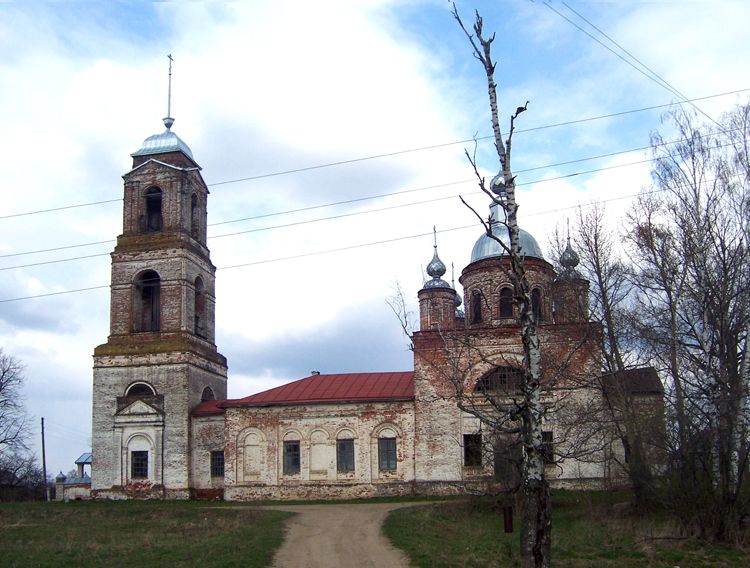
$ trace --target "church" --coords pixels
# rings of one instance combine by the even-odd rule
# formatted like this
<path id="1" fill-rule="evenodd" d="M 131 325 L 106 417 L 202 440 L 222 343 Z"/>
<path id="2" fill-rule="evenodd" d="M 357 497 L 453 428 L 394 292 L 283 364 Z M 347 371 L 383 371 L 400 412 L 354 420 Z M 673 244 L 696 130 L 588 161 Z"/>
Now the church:
<path id="1" fill-rule="evenodd" d="M 132 169 L 124 175 L 123 226 L 112 255 L 110 329 L 106 343 L 94 348 L 91 487 L 94 498 L 222 498 L 227 500 L 345 498 L 387 495 L 450 494 L 517 485 L 520 449 L 512 428 L 488 427 L 504 408 L 513 408 L 523 355 L 512 290 L 502 267 L 509 262 L 497 241 L 484 234 L 477 241 L 460 278 L 464 298 L 442 278 L 446 271 L 435 246 L 425 285 L 419 292 L 419 330 L 413 333 L 414 370 L 396 372 L 317 374 L 245 398 L 227 399 L 227 362 L 215 344 L 215 271 L 206 242 L 208 188 L 189 146 L 172 131 L 173 119 L 167 117 L 164 132 L 149 137 L 133 155 Z M 599 326 L 588 319 L 588 282 L 577 272 L 578 257 L 568 244 L 557 273 L 531 234 L 522 231 L 521 244 L 544 356 L 545 403 L 549 409 L 543 432 L 549 480 L 556 487 L 607 487 L 622 481 L 628 451 L 603 409 L 607 395 L 599 380 Z M 642 373 L 629 382 L 633 394 L 658 416 L 663 393 L 657 374 Z M 499 223 L 491 229 L 499 237 L 508 239 Z"/>

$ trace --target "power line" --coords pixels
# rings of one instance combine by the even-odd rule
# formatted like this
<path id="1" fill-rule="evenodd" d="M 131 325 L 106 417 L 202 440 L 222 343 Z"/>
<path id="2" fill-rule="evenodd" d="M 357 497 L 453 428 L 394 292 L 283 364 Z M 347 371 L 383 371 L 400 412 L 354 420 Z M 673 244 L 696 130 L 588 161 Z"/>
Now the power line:
<path id="1" fill-rule="evenodd" d="M 284 261 L 302 258 L 310 256 L 316 256 L 360 248 L 412 239 L 432 235 L 432 232 L 427 232 L 384 240 L 319 251 L 304 253 L 282 257 L 218 267 L 217 271 Z M 109 288 L 109 284 L 63 291 L 53 292 L 14 298 L 0 299 L 0 303 L 5 303 L 67 294 L 100 289 Z M 532 213 L 528 217 L 550 214 L 586 206 L 579 204 L 561 208 Z M 472 228 L 478 228 L 478 224 L 473 224 L 438 230 L 437 233 L 444 233 Z M 632 194 L 600 201 L 600 203 L 608 203 L 631 198 L 640 194 Z M 656 193 L 664 190 L 657 189 L 646 193 Z"/>
<path id="2" fill-rule="evenodd" d="M 378 212 L 425 204 L 455 198 L 458 194 L 415 202 L 342 214 L 278 225 L 257 228 L 212 236 L 211 239 L 235 236 L 308 224 Z M 559 180 L 594 173 L 649 163 L 660 159 L 663 157 L 655 157 L 642 160 L 565 174 L 558 176 L 527 182 L 517 183 L 515 187 L 520 187 Z M 96 254 L 43 261 L 0 268 L 3 271 L 47 265 L 105 256 L 111 253 L 98 253 Z M 582 159 L 573 161 L 560 163 L 556 165 L 563 165 L 587 160 Z M 681 141 L 669 141 L 662 145 L 667 145 L 677 143 Z M 465 180 L 461 182 L 452 182 L 452 184 L 465 183 L 476 180 Z M 542 167 L 525 170 L 517 170 L 518 172 L 535 170 Z M 476 195 L 483 192 L 476 191 L 467 195 Z M 618 154 L 618 153 L 602 155 L 605 157 Z M 725 147 L 730 144 L 716 147 L 719 148 Z"/>
<path id="3" fill-rule="evenodd" d="M 545 1 L 544 5 L 606 49 L 637 71 L 663 88 L 677 96 L 682 101 L 688 103 L 712 122 L 721 128 L 721 125 L 696 105 L 675 87 L 635 56 L 586 18 L 563 1 L 562 4 L 587 24 L 599 33 L 634 61 L 638 63 L 641 67 L 636 66 L 632 62 L 627 60 L 597 38 L 558 11 Z"/>
<path id="4" fill-rule="evenodd" d="M 208 224 L 209 227 L 246 221 L 255 220 L 331 207 L 335 206 L 400 195 L 438 188 L 446 187 L 476 181 L 472 178 L 438 184 L 379 194 L 288 210 L 274 212 Z M 621 155 L 651 149 L 653 145 L 634 148 L 602 154 L 518 170 L 518 174 L 566 165 Z M 112 239 L 107 240 L 56 247 L 23 252 L 2 254 L 0 258 L 20 256 L 112 243 Z M 255 229 L 221 235 L 210 236 L 209 238 L 217 238 L 297 225 L 307 223 L 372 212 L 373 210 L 352 213 L 315 219 L 308 221 Z M 0 271 L 41 265 L 100 256 L 104 256 L 109 253 L 95 254 L 29 264 L 0 268 Z M 598 168 L 581 172 L 577 172 L 556 178 L 551 178 L 547 181 L 602 171 L 609 168 Z M 686 141 L 684 139 L 661 142 L 655 146 L 663 147 Z M 543 182 L 545 179 L 517 184 L 520 186 Z M 416 203 L 426 203 L 446 198 L 438 198 L 433 200 L 427 200 Z M 640 161 L 628 165 L 635 165 L 644 162 Z M 646 161 L 654 161 L 656 157 Z M 727 132 L 737 130 L 733 128 Z M 623 167 L 627 164 L 616 167 Z"/>
<path id="5" fill-rule="evenodd" d="M 252 176 L 210 183 L 206 185 L 211 187 L 286 175 L 370 160 L 445 147 L 482 140 L 491 139 L 493 136 L 484 136 L 474 138 L 402 150 L 381 154 L 331 162 L 304 167 L 265 173 Z M 665 108 L 680 104 L 732 95 L 750 91 L 750 87 L 732 91 L 699 97 L 683 101 L 655 105 L 573 120 L 516 130 L 516 133 L 525 133 L 552 128 L 572 125 L 630 114 Z M 18 217 L 59 211 L 68 209 L 79 208 L 122 201 L 122 198 L 113 199 L 69 205 L 10 214 L 0 216 L 0 220 Z"/>

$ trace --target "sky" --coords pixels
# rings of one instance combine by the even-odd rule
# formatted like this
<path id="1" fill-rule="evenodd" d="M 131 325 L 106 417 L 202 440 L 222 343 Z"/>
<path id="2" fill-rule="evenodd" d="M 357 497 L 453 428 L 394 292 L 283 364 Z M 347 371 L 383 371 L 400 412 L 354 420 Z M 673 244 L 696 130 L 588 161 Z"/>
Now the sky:
<path id="1" fill-rule="evenodd" d="M 110 254 L 122 229 L 122 180 L 145 137 L 162 132 L 167 109 L 168 53 L 174 57 L 171 108 L 175 132 L 189 145 L 209 187 L 209 247 L 217 272 L 216 346 L 229 360 L 229 397 L 242 397 L 310 374 L 411 370 L 408 342 L 387 302 L 398 285 L 417 317 L 416 297 L 432 254 L 434 226 L 440 255 L 458 279 L 482 230 L 472 212 L 459 201 L 459 194 L 484 216 L 488 211 L 464 152 L 476 153 L 481 175 L 497 173 L 483 71 L 443 0 L 288 1 L 233 3 L 0 2 L 0 348 L 25 363 L 25 400 L 31 425 L 31 449 L 39 453 L 39 418 L 45 417 L 48 474 L 69 471 L 78 455 L 90 449 L 93 348 L 108 339 Z M 748 2 L 549 2 L 476 0 L 457 4 L 468 24 L 478 8 L 487 31 L 496 33 L 494 46 L 503 130 L 516 107 L 530 101 L 513 137 L 513 165 L 519 186 L 520 222 L 548 252 L 551 233 L 593 200 L 603 201 L 615 230 L 632 197 L 649 184 L 649 136 L 657 128 L 669 139 L 670 127 L 661 117 L 680 97 L 622 60 L 632 55 L 713 119 L 750 97 L 750 44 L 745 40 L 750 11 Z"/>

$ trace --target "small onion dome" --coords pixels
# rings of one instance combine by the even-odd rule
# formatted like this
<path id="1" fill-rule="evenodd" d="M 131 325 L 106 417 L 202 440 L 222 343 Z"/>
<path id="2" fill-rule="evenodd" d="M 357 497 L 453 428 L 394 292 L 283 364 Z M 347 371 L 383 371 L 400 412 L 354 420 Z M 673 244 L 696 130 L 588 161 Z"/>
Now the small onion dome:
<path id="1" fill-rule="evenodd" d="M 55 478 L 57 482 L 64 482 L 67 478 L 62 472 L 61 470 L 60 472 Z"/>
<path id="2" fill-rule="evenodd" d="M 567 245 L 560 257 L 560 262 L 563 268 L 562 274 L 559 276 L 562 278 L 583 278 L 576 268 L 580 262 L 580 257 L 571 246 L 570 240 L 568 237 Z"/>
<path id="3" fill-rule="evenodd" d="M 432 279 L 425 283 L 424 288 L 451 288 L 450 284 L 440 278 L 446 273 L 446 266 L 440 259 L 437 252 L 437 246 L 435 246 L 434 255 L 426 270 L 428 275 L 432 277 Z"/>
<path id="4" fill-rule="evenodd" d="M 509 256 L 505 249 L 493 238 L 484 233 L 476 242 L 472 250 L 471 258 L 471 262 L 473 262 L 487 258 Z M 535 238 L 531 234 L 524 230 L 519 228 L 519 244 L 521 254 L 527 257 L 534 257 L 540 259 L 544 259 L 541 249 Z M 507 228 L 497 220 L 500 219 L 499 208 L 498 204 L 492 204 L 490 208 L 492 217 L 491 230 L 493 236 L 497 238 L 509 248 L 510 242 Z"/>
<path id="5" fill-rule="evenodd" d="M 175 120 L 170 117 L 162 119 L 167 129 L 163 133 L 154 135 L 147 138 L 140 149 L 131 155 L 133 157 L 160 154 L 178 151 L 193 159 L 192 151 L 184 141 L 171 131 L 171 127 Z"/>

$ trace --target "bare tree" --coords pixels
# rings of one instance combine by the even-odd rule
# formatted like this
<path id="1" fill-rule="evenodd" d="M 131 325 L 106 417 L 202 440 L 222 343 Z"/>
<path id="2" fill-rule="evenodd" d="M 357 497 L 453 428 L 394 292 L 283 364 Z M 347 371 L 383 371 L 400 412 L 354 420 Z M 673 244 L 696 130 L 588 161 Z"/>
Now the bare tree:
<path id="1" fill-rule="evenodd" d="M 626 372 L 631 368 L 641 363 L 638 350 L 634 348 L 636 339 L 632 334 L 632 286 L 630 268 L 621 258 L 615 243 L 615 234 L 606 226 L 604 205 L 593 201 L 587 208 L 579 207 L 573 237 L 584 275 L 592 285 L 590 293 L 590 318 L 601 325 L 600 352 L 602 356 L 601 400 L 606 416 L 601 423 L 609 425 L 611 439 L 604 442 L 614 446 L 621 443 L 623 447 L 622 460 L 612 451 L 608 457 L 616 462 L 628 475 L 634 494 L 636 510 L 645 511 L 651 507 L 655 498 L 654 471 L 663 461 L 664 440 L 662 423 L 663 414 L 653 407 L 644 408 L 632 378 L 647 371 L 643 369 Z"/>
<path id="2" fill-rule="evenodd" d="M 549 484 L 545 476 L 545 450 L 542 429 L 542 420 L 545 413 L 545 406 L 542 399 L 541 366 L 542 359 L 540 341 L 532 308 L 531 288 L 526 277 L 524 258 L 519 245 L 518 207 L 515 194 L 515 179 L 511 167 L 512 140 L 516 120 L 527 108 L 528 104 L 517 108 L 511 117 L 507 138 L 503 139 L 500 124 L 495 69 L 491 48 L 495 35 L 485 37 L 482 17 L 476 12 L 471 32 L 466 28 L 454 4 L 453 15 L 471 44 L 474 56 L 482 65 L 486 76 L 492 126 L 500 173 L 493 178 L 488 187 L 480 173 L 475 159 L 467 153 L 477 177 L 479 186 L 504 215 L 504 219 L 484 219 L 477 214 L 489 237 L 497 241 L 509 257 L 509 267 L 502 266 L 512 285 L 514 302 L 518 308 L 518 318 L 523 348 L 523 364 L 520 380 L 520 397 L 513 415 L 517 416 L 522 444 L 522 472 L 523 502 L 520 537 L 522 567 L 549 567 L 551 544 L 551 504 Z M 508 246 L 492 232 L 492 223 L 500 223 L 508 230 Z"/>
<path id="3" fill-rule="evenodd" d="M 695 116 L 681 109 L 668 115 L 681 140 L 668 146 L 659 134 L 652 136 L 656 164 L 652 173 L 658 192 L 641 196 L 630 215 L 629 237 L 637 295 L 637 326 L 645 353 L 661 368 L 668 381 L 675 424 L 673 472 L 680 485 L 675 507 L 690 500 L 691 506 L 680 511 L 683 520 L 696 527 L 704 536 L 729 541 L 738 539 L 749 508 L 744 493 L 748 463 L 748 332 L 750 328 L 750 184 L 747 155 L 750 127 L 748 104 L 725 116 L 719 129 L 698 125 Z M 694 504 L 703 501 L 702 510 Z"/>
<path id="4" fill-rule="evenodd" d="M 24 377 L 22 363 L 15 358 L 6 354 L 0 347 L 0 455 L 8 455 L 26 449 L 26 442 L 28 434 L 26 413 L 22 395 L 22 388 Z"/>

